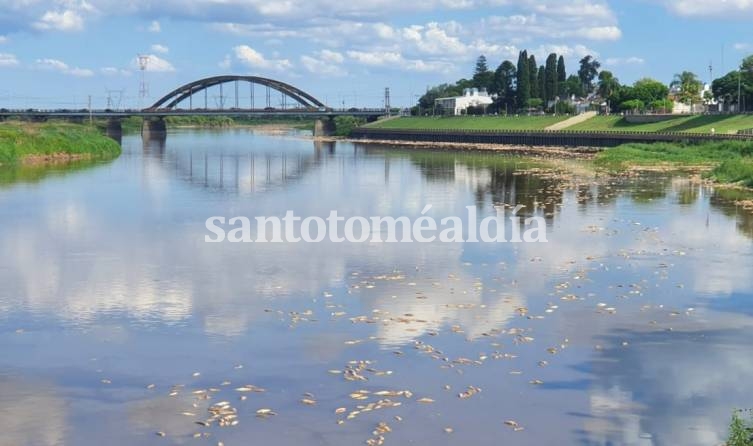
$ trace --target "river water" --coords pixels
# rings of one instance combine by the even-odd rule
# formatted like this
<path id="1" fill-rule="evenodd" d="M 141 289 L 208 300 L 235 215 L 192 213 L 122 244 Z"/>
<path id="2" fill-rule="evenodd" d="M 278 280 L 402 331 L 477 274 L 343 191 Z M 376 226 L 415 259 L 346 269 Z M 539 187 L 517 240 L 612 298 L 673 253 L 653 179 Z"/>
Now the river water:
<path id="1" fill-rule="evenodd" d="M 297 134 L 268 135 L 241 130 L 172 132 L 164 143 L 125 136 L 122 157 L 109 163 L 0 171 L 0 445 L 137 445 L 222 444 L 330 445 L 383 444 L 482 445 L 715 445 L 723 442 L 733 409 L 753 406 L 753 216 L 730 201 L 727 194 L 668 173 L 613 178 L 597 176 L 585 161 L 529 161 L 501 155 L 422 151 L 338 143 L 315 143 Z M 208 216 L 274 216 L 293 209 L 298 215 L 418 216 L 428 203 L 434 216 L 465 215 L 465 206 L 478 205 L 481 215 L 492 215 L 495 205 L 525 205 L 523 214 L 546 217 L 549 243 L 277 243 L 258 244 L 204 243 Z M 204 426 L 214 405 L 227 419 Z"/>

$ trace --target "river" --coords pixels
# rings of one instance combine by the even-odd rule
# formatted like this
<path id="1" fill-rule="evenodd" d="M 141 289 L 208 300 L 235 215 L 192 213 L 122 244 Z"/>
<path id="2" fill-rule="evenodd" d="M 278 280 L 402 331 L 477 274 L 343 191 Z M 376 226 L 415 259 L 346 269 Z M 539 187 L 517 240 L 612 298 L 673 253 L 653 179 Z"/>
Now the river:
<path id="1" fill-rule="evenodd" d="M 585 161 L 532 160 L 484 153 L 435 152 L 339 143 L 316 143 L 294 132 L 273 135 L 237 129 L 218 131 L 171 131 L 165 144 L 126 135 L 121 157 L 111 162 L 0 171 L 0 445 L 164 445 L 197 444 L 354 445 L 367 443 L 434 445 L 716 445 L 724 442 L 733 408 L 753 408 L 753 215 L 728 200 L 725 194 L 676 174 L 660 173 L 612 178 L 596 175 Z M 492 215 L 495 204 L 525 205 L 523 214 L 545 217 L 549 243 L 204 243 L 208 216 L 281 216 L 289 209 L 300 215 L 418 216 L 428 203 L 434 216 L 464 215 L 465 206 L 476 205 L 482 215 Z M 211 407 L 226 420 L 205 426 Z"/>

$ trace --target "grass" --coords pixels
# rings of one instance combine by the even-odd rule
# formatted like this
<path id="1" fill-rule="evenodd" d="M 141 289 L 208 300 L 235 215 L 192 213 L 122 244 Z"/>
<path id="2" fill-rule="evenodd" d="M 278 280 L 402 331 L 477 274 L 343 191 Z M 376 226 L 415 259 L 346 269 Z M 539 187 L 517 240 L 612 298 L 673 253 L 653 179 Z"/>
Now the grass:
<path id="1" fill-rule="evenodd" d="M 568 118 L 568 116 L 513 116 L 509 117 L 493 116 L 464 116 L 462 117 L 402 117 L 371 124 L 368 126 L 373 128 L 396 129 L 446 130 L 466 129 L 477 130 L 541 130 Z"/>
<path id="2" fill-rule="evenodd" d="M 104 159 L 113 158 L 119 155 L 121 151 L 120 146 L 113 140 L 105 136 L 95 128 L 86 125 L 54 122 L 40 124 L 23 122 L 2 122 L 0 126 L 0 164 L 17 164 L 27 157 L 38 155 L 42 156 L 59 154 L 80 155 L 86 158 L 97 158 Z"/>
<path id="3" fill-rule="evenodd" d="M 581 123 L 569 127 L 565 130 L 592 131 L 625 131 L 648 132 L 678 132 L 701 133 L 711 133 L 712 127 L 717 134 L 735 133 L 739 130 L 753 129 L 753 115 L 698 115 L 678 117 L 655 123 L 629 123 L 620 116 L 597 116 Z"/>
<path id="4" fill-rule="evenodd" d="M 734 183 L 753 188 L 753 142 L 735 141 L 721 141 L 692 144 L 659 143 L 649 144 L 625 144 L 599 153 L 596 157 L 595 163 L 610 170 L 621 170 L 633 166 L 667 166 L 672 167 L 705 166 L 709 168 L 706 177 L 720 183 L 730 184 Z"/>

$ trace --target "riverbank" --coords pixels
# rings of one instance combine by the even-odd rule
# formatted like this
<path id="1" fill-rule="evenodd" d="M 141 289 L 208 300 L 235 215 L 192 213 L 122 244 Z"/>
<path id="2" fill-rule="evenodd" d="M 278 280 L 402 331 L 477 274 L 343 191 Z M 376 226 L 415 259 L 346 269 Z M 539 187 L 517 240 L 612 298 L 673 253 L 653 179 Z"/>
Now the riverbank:
<path id="1" fill-rule="evenodd" d="M 361 145 L 386 146 L 394 146 L 422 150 L 472 151 L 488 151 L 542 158 L 592 159 L 600 149 L 585 147 L 570 148 L 547 146 L 505 145 L 493 144 L 440 142 L 432 143 L 415 141 L 379 139 L 358 139 L 338 137 L 314 137 L 314 141 L 325 142 L 348 142 Z"/>
<path id="2" fill-rule="evenodd" d="M 673 169 L 685 169 L 701 172 L 703 177 L 716 183 L 741 186 L 753 189 L 753 142 L 737 141 L 721 141 L 692 144 L 666 143 L 642 144 L 626 144 L 598 153 L 595 158 L 596 165 L 611 171 Z"/>
<path id="3" fill-rule="evenodd" d="M 4 122 L 0 126 L 0 165 L 57 163 L 90 159 L 109 159 L 117 157 L 121 152 L 120 146 L 113 140 L 100 133 L 96 128 L 79 124 L 62 123 L 56 122 L 50 123 Z"/>

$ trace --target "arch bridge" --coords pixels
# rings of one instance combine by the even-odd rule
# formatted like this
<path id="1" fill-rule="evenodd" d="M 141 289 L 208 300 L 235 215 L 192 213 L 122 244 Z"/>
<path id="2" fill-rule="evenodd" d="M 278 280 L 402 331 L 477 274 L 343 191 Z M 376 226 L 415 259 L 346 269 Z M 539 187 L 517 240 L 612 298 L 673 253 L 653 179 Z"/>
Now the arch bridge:
<path id="1" fill-rule="evenodd" d="M 50 110 L 30 109 L 0 109 L 0 119 L 17 118 L 39 121 L 55 118 L 82 121 L 97 118 L 108 119 L 107 133 L 117 139 L 122 133 L 120 120 L 134 116 L 144 117 L 142 134 L 146 137 L 162 137 L 166 132 L 165 117 L 170 116 L 290 117 L 317 117 L 314 134 L 325 135 L 334 129 L 332 118 L 342 115 L 363 117 L 370 121 L 389 113 L 389 109 L 371 108 L 359 108 L 337 109 L 329 107 L 312 95 L 288 83 L 258 76 L 220 75 L 197 80 L 176 88 L 145 109 L 104 110 L 84 109 L 75 110 L 63 109 Z"/>
<path id="2" fill-rule="evenodd" d="M 223 110 L 252 111 L 256 110 L 267 111 L 285 110 L 294 111 L 313 111 L 324 112 L 331 110 L 322 102 L 299 88 L 283 82 L 259 76 L 221 75 L 202 79 L 188 83 L 179 87 L 165 95 L 144 111 L 159 111 L 196 110 L 195 105 L 199 105 L 199 110 L 207 110 L 216 109 Z M 216 87 L 210 103 L 209 90 Z M 231 95 L 226 95 L 227 91 L 226 86 L 231 86 Z M 257 91 L 257 87 L 262 87 L 261 98 Z M 275 93 L 279 93 L 279 103 L 277 98 Z M 230 96 L 231 102 L 227 102 L 228 96 Z"/>

